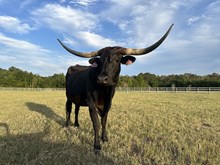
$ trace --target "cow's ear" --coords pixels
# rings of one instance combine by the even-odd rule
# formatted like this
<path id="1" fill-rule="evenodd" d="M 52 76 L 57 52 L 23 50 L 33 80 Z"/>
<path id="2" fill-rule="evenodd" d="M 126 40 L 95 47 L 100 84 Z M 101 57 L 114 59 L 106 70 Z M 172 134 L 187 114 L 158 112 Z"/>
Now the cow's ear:
<path id="1" fill-rule="evenodd" d="M 99 58 L 91 58 L 89 61 L 89 62 L 92 66 L 93 67 L 97 67 L 98 65 Z"/>
<path id="2" fill-rule="evenodd" d="M 121 60 L 121 63 L 127 65 L 129 65 L 135 62 L 136 58 L 132 56 L 123 56 Z"/>

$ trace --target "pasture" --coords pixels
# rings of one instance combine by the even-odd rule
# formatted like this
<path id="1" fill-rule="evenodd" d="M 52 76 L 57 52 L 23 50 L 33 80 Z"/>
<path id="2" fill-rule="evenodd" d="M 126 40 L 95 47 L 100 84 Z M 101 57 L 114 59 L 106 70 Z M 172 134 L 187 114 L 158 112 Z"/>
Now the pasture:
<path id="1" fill-rule="evenodd" d="M 80 109 L 79 116 L 80 128 L 61 128 L 65 121 L 65 91 L 0 91 L 0 164 L 103 164 L 150 164 L 154 165 L 169 164 L 206 164 L 215 165 L 219 164 L 220 160 L 220 93 L 214 93 L 156 93 L 134 92 L 136 93 L 117 92 L 113 100 L 113 104 L 109 114 L 107 126 L 108 130 L 109 142 L 102 144 L 102 151 L 96 156 L 93 151 L 93 129 L 88 110 L 84 107 Z M 74 120 L 74 112 L 70 118 Z"/>

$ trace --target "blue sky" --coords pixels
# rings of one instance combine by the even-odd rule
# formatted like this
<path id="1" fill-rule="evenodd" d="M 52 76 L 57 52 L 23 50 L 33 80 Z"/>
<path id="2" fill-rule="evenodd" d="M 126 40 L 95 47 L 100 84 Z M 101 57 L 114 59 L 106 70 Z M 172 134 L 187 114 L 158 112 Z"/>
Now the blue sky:
<path id="1" fill-rule="evenodd" d="M 122 67 L 121 75 L 133 75 L 148 72 L 161 75 L 191 73 L 202 75 L 213 73 L 213 72 L 220 73 L 220 0 L 119 0 L 38 0 L 0 0 L 0 68 L 8 69 L 11 65 L 43 76 L 53 75 L 55 73 L 65 73 L 68 66 L 77 64 L 88 65 L 88 59 L 76 57 L 65 51 L 59 44 L 56 39 L 58 38 L 70 47 L 78 51 L 93 51 L 108 46 L 119 46 L 135 48 L 141 48 L 149 46 L 158 40 L 166 31 L 173 22 L 175 24 L 170 34 L 163 44 L 153 52 L 143 56 L 137 57 L 136 62 L 132 65 Z"/>

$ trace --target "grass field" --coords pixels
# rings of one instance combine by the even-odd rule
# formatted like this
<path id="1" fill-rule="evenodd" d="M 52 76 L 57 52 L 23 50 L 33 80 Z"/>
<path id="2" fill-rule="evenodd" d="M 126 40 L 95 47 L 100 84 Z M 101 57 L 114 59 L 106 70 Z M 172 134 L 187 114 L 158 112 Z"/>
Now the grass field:
<path id="1" fill-rule="evenodd" d="M 108 130 L 109 142 L 102 144 L 102 152 L 96 156 L 93 151 L 93 132 L 92 125 L 87 108 L 81 108 L 79 116 L 79 121 L 82 126 L 78 129 L 72 127 L 68 128 L 61 128 L 65 121 L 65 92 L 54 92 L 50 91 L 42 92 L 34 92 L 24 91 L 14 92 L 0 91 L 0 164 L 98 164 L 102 165 L 107 164 L 159 164 L 181 164 L 193 164 L 216 165 L 220 163 L 220 93 L 205 94 L 187 93 L 129 93 L 117 92 L 114 98 L 112 108 L 109 114 L 108 122 L 107 126 Z"/>

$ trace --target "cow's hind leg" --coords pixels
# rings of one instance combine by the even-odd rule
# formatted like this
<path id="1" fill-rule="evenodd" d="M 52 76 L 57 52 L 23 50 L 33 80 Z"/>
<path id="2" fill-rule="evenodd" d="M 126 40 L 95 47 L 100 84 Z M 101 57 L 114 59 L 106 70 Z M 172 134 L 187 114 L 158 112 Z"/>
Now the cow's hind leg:
<path id="1" fill-rule="evenodd" d="M 67 100 L 66 103 L 66 121 L 65 126 L 68 127 L 71 123 L 70 117 L 72 109 L 72 102 L 69 100 Z"/>
<path id="2" fill-rule="evenodd" d="M 78 116 L 79 111 L 80 107 L 79 105 L 75 105 L 75 118 L 74 127 L 79 127 Z"/>

